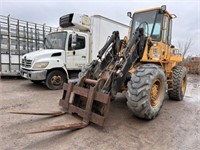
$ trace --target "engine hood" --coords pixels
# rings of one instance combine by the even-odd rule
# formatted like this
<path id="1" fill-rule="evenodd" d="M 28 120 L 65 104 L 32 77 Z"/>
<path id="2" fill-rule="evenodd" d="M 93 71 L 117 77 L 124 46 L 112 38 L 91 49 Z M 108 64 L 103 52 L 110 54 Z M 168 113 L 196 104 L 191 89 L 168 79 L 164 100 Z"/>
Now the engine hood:
<path id="1" fill-rule="evenodd" d="M 61 56 L 63 52 L 64 54 L 64 50 L 56 49 L 43 49 L 41 50 L 40 50 L 28 53 L 24 55 L 23 56 L 24 59 L 26 57 L 27 60 L 35 60 L 47 57 L 48 58 L 49 58 L 54 54 L 61 53 Z"/>

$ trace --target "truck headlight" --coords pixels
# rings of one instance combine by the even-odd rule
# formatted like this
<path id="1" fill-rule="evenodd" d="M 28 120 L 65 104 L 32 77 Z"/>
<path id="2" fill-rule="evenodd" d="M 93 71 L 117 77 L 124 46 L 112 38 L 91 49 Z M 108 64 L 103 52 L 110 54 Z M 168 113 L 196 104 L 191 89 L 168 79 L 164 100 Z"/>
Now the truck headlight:
<path id="1" fill-rule="evenodd" d="M 33 67 L 34 68 L 46 68 L 49 63 L 50 62 L 37 62 L 39 63 L 35 63 Z"/>

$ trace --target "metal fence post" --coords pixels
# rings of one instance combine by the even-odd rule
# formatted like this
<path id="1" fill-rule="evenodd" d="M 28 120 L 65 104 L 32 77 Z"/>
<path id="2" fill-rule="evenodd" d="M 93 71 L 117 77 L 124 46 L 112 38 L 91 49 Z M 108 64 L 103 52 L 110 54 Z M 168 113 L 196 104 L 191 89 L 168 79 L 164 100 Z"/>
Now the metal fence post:
<path id="1" fill-rule="evenodd" d="M 1 61 L 2 59 L 1 56 L 2 58 L 1 53 L 2 53 L 1 46 L 2 37 L 1 30 L 1 23 L 0 25 L 0 72 L 2 72 L 2 61 Z"/>
<path id="2" fill-rule="evenodd" d="M 8 26 L 8 44 L 9 58 L 9 71 L 11 71 L 11 49 L 10 44 L 11 46 L 11 39 L 10 26 L 10 16 L 9 14 L 7 18 Z"/>
<path id="3" fill-rule="evenodd" d="M 17 33 L 16 31 L 17 37 L 17 49 L 19 53 L 18 55 L 19 63 L 19 71 L 20 69 L 20 63 L 21 65 L 20 61 L 21 57 L 20 58 L 21 53 L 20 48 L 20 33 L 19 20 L 17 20 Z"/>
<path id="4" fill-rule="evenodd" d="M 37 24 L 35 24 L 35 51 L 36 51 L 38 46 L 37 39 Z"/>
<path id="5" fill-rule="evenodd" d="M 26 44 L 26 39 L 25 26 L 23 26 L 23 50 L 25 51 L 27 45 Z"/>
<path id="6" fill-rule="evenodd" d="M 46 32 L 46 24 L 43 24 L 43 42 L 44 43 L 45 36 Z M 44 48 L 44 44 L 43 44 L 43 48 Z"/>
<path id="7" fill-rule="evenodd" d="M 26 22 L 26 26 L 27 30 L 26 29 L 27 33 L 26 35 L 27 35 L 26 39 L 27 43 L 27 52 L 29 52 L 29 35 L 28 22 Z"/>

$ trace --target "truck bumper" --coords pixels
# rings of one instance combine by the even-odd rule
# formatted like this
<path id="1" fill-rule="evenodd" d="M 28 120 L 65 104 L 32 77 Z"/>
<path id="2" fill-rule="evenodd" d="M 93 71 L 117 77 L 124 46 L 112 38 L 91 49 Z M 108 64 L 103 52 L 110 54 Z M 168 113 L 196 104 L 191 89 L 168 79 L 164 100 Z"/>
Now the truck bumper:
<path id="1" fill-rule="evenodd" d="M 46 78 L 47 70 L 37 71 L 27 70 L 21 69 L 20 72 L 21 76 L 27 79 L 32 80 L 45 80 Z"/>

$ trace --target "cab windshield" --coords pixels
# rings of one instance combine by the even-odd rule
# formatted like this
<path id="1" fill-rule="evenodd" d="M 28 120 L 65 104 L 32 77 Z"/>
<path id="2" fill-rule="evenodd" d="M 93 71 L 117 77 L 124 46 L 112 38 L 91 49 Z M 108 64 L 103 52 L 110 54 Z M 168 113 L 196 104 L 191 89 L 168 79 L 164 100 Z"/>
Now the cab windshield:
<path id="1" fill-rule="evenodd" d="M 160 39 L 161 32 L 162 18 L 162 14 L 157 10 L 154 10 L 150 11 L 138 13 L 135 13 L 133 16 L 132 33 L 136 33 L 135 32 L 138 27 L 140 28 L 144 28 L 144 33 L 147 37 L 148 36 L 152 37 L 153 40 L 159 41 Z"/>
<path id="2" fill-rule="evenodd" d="M 66 40 L 67 32 L 58 32 L 56 33 L 51 33 L 47 35 L 44 41 L 44 48 L 47 49 L 60 49 L 65 50 L 65 46 Z"/>

